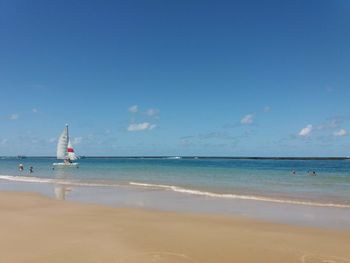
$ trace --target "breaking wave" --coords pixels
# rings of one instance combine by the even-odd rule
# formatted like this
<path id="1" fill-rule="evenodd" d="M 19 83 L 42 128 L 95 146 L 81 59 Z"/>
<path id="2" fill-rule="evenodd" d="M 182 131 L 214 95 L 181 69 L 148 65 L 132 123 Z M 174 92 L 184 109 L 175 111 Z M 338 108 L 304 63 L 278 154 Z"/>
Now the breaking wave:
<path id="1" fill-rule="evenodd" d="M 0 175 L 0 180 L 2 179 L 3 180 L 20 182 L 37 183 L 57 184 L 73 186 L 77 186 L 98 187 L 111 187 L 115 186 L 115 187 L 119 186 L 123 186 L 122 184 L 110 183 L 97 182 L 81 181 L 76 181 L 59 179 L 43 178 L 34 177 L 22 176 L 18 176 Z"/>
<path id="2" fill-rule="evenodd" d="M 350 208 L 350 205 L 345 204 L 327 203 L 322 203 L 310 201 L 293 200 L 287 199 L 280 199 L 271 197 L 257 196 L 252 195 L 230 194 L 226 193 L 224 194 L 211 192 L 185 188 L 176 186 L 169 185 L 153 184 L 133 182 L 128 183 L 135 186 L 154 188 L 169 190 L 176 192 L 194 195 L 211 197 L 216 198 L 235 199 L 246 200 L 261 201 L 286 204 L 303 205 L 310 206 L 327 207 L 346 208 Z"/>

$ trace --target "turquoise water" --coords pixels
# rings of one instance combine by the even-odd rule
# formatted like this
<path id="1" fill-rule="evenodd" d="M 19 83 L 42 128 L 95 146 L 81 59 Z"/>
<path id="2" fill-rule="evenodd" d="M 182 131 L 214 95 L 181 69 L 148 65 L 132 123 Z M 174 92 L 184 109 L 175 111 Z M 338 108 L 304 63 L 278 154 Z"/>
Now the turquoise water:
<path id="1" fill-rule="evenodd" d="M 148 188 L 171 191 L 186 195 L 197 195 L 228 199 L 248 199 L 272 202 L 281 202 L 322 206 L 350 207 L 350 160 L 243 160 L 221 159 L 167 159 L 97 158 L 88 158 L 79 160 L 79 168 L 60 168 L 52 169 L 52 163 L 57 160 L 50 158 L 27 158 L 22 160 L 14 159 L 0 159 L 0 181 L 29 181 L 40 183 L 55 183 L 88 186 L 116 186 L 120 185 L 138 188 Z M 18 171 L 18 163 L 23 163 L 25 169 L 22 173 Z M 308 171 L 315 171 L 318 176 L 308 176 Z M 34 166 L 34 173 L 29 174 L 29 166 Z M 295 176 L 290 172 L 295 171 Z"/>

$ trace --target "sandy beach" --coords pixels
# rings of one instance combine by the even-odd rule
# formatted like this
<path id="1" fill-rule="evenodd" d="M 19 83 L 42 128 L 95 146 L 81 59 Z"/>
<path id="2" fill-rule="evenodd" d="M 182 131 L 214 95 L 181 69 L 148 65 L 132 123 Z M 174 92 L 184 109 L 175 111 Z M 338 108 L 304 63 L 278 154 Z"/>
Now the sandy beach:
<path id="1" fill-rule="evenodd" d="M 0 262 L 8 263 L 17 262 L 202 262 L 350 262 L 350 231 L 300 227 L 225 216 L 186 214 L 169 212 L 149 211 L 139 209 L 117 208 L 71 202 L 58 201 L 34 193 L 12 192 L 0 192 Z"/>

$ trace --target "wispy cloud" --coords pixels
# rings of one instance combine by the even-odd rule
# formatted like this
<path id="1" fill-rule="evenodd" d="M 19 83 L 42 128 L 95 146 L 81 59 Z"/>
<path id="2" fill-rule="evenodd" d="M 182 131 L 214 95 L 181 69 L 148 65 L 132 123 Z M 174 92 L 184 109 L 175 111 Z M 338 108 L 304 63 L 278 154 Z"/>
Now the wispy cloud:
<path id="1" fill-rule="evenodd" d="M 308 125 L 300 130 L 299 135 L 299 136 L 303 137 L 307 137 L 310 136 L 313 129 L 313 126 L 310 124 L 308 124 Z"/>
<path id="2" fill-rule="evenodd" d="M 159 110 L 157 109 L 151 108 L 149 109 L 144 113 L 149 116 L 154 116 L 158 114 L 159 112 Z"/>
<path id="3" fill-rule="evenodd" d="M 133 105 L 128 108 L 129 112 L 133 113 L 128 125 L 127 130 L 128 131 L 138 131 L 153 130 L 157 125 L 148 121 L 152 118 L 152 122 L 156 120 L 159 113 L 159 110 L 155 108 L 149 108 L 149 109 L 145 111 L 141 110 L 140 109 L 138 105 Z M 147 116 L 151 117 L 151 118 L 145 117 Z"/>
<path id="4" fill-rule="evenodd" d="M 32 111 L 33 113 L 37 113 L 38 111 L 38 109 L 37 108 L 33 108 Z"/>
<path id="5" fill-rule="evenodd" d="M 241 124 L 248 125 L 253 123 L 254 121 L 254 115 L 252 114 L 248 114 L 244 116 L 241 120 Z"/>
<path id="6" fill-rule="evenodd" d="M 9 120 L 18 120 L 19 118 L 19 114 L 15 113 L 14 113 L 9 116 L 8 117 Z"/>
<path id="7" fill-rule="evenodd" d="M 338 130 L 334 132 L 333 133 L 334 136 L 338 137 L 342 137 L 347 135 L 348 134 L 346 130 L 345 129 L 341 129 L 339 130 Z"/>
<path id="8" fill-rule="evenodd" d="M 5 145 L 8 141 L 8 139 L 6 138 L 4 138 L 2 139 L 0 144 L 3 145 Z"/>
<path id="9" fill-rule="evenodd" d="M 138 105 L 132 105 L 134 106 L 130 106 L 128 109 L 129 112 L 133 113 L 137 113 L 138 111 Z"/>
<path id="10" fill-rule="evenodd" d="M 333 130 L 337 128 L 342 124 L 344 120 L 341 118 L 332 118 L 321 124 L 316 127 L 316 130 L 323 131 L 329 130 Z"/>
<path id="11" fill-rule="evenodd" d="M 155 128 L 157 126 L 154 124 L 152 124 L 148 122 L 144 122 L 140 123 L 134 123 L 130 124 L 127 128 L 128 131 L 138 131 L 151 130 Z"/>
<path id="12" fill-rule="evenodd" d="M 319 143 L 328 144 L 332 141 L 336 140 L 334 139 L 348 135 L 348 131 L 340 126 L 347 120 L 342 117 L 334 117 L 328 119 L 320 124 L 314 124 L 316 125 L 309 124 L 302 128 L 296 133 L 291 134 L 288 136 L 279 140 L 279 143 L 284 142 L 292 141 L 300 139 L 304 139 L 309 138 L 302 143 Z"/>

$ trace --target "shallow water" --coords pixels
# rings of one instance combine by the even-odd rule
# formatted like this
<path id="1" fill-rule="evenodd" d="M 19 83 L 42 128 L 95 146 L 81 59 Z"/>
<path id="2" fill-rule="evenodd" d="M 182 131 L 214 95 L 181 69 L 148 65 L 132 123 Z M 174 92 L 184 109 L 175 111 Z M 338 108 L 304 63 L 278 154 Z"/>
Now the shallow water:
<path id="1" fill-rule="evenodd" d="M 256 199 L 260 198 L 266 201 L 283 200 L 287 202 L 292 202 L 341 205 L 350 206 L 350 161 L 346 160 L 242 160 L 216 159 L 126 159 L 107 158 L 103 159 L 93 158 L 81 159 L 79 169 L 71 168 L 57 168 L 52 171 L 52 163 L 56 160 L 49 158 L 27 158 L 22 160 L 10 159 L 0 160 L 0 175 L 23 176 L 31 176 L 33 181 L 40 182 L 54 179 L 74 184 L 111 185 L 131 185 L 135 187 L 151 187 L 182 192 L 186 194 L 215 195 L 215 197 L 232 198 L 251 198 Z M 17 168 L 20 161 L 27 168 L 21 173 Z M 308 171 L 316 171 L 317 176 L 308 176 Z M 34 166 L 34 173 L 29 175 L 29 166 Z M 12 180 L 24 180 L 20 178 L 12 178 Z M 295 175 L 291 174 L 294 169 Z"/>
<path id="2" fill-rule="evenodd" d="M 332 227 L 343 227 L 350 228 L 350 161 L 344 160 L 240 160 L 220 159 L 154 159 L 110 158 L 100 159 L 88 158 L 79 160 L 79 168 L 58 168 L 52 169 L 52 163 L 57 160 L 50 158 L 27 158 L 22 160 L 12 159 L 0 159 L 0 190 L 37 191 L 61 199 L 74 200 L 118 206 L 137 207 L 175 211 L 194 212 L 209 212 L 223 214 L 227 213 L 283 222 Z M 25 171 L 19 172 L 17 168 L 20 161 L 24 165 Z M 317 176 L 308 176 L 308 171 L 316 171 Z M 34 166 L 34 173 L 29 174 L 29 166 Z M 297 174 L 292 174 L 293 169 Z"/>

